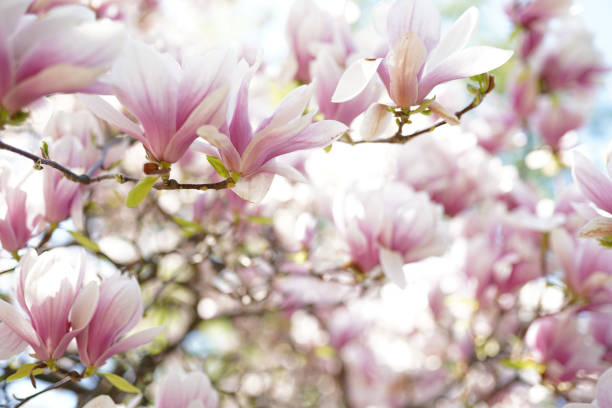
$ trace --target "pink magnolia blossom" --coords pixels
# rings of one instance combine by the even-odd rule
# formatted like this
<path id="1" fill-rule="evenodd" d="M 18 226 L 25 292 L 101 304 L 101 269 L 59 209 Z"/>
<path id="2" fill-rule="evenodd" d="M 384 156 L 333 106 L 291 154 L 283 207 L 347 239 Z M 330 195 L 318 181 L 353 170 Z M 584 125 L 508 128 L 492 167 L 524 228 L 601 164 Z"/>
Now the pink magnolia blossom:
<path id="1" fill-rule="evenodd" d="M 402 268 L 405 263 L 418 261 L 434 255 L 441 255 L 447 246 L 442 219 L 442 207 L 431 202 L 426 193 L 415 192 L 410 188 L 400 183 L 391 183 L 378 192 L 368 191 L 354 194 L 350 193 L 334 202 L 334 220 L 341 235 L 346 241 L 353 262 L 366 273 L 379 264 L 389 279 L 401 287 L 405 287 L 406 283 Z"/>
<path id="2" fill-rule="evenodd" d="M 213 387 L 208 377 L 203 372 L 193 372 L 187 373 L 173 371 L 167 373 L 160 383 L 158 387 L 155 404 L 155 408 L 216 408 L 218 405 L 218 393 Z"/>
<path id="3" fill-rule="evenodd" d="M 552 92 L 566 90 L 578 92 L 591 92 L 596 90 L 602 80 L 602 75 L 610 69 L 604 63 L 602 54 L 595 47 L 592 34 L 585 30 L 581 22 L 567 19 L 560 26 L 551 31 L 533 57 L 537 63 L 543 90 L 547 92 Z"/>
<path id="4" fill-rule="evenodd" d="M 83 286 L 85 270 L 84 250 L 76 256 L 72 255 L 68 256 L 65 249 L 53 249 L 39 256 L 31 248 L 22 258 L 17 272 L 16 299 L 21 309 L 27 314 L 25 318 L 15 307 L 0 299 L 0 330 L 2 341 L 0 345 L 0 358 L 6 359 L 22 351 L 28 344 L 32 347 L 37 358 L 43 361 L 52 361 L 61 357 L 72 339 L 84 330 L 92 317 L 98 300 L 98 288 L 95 281 Z"/>
<path id="5" fill-rule="evenodd" d="M 586 109 L 581 109 L 576 107 L 584 104 L 573 99 L 572 106 L 567 106 L 566 104 L 556 103 L 546 100 L 541 100 L 534 115 L 532 116 L 532 120 L 540 135 L 544 142 L 550 146 L 556 152 L 562 150 L 564 143 L 563 139 L 566 134 L 571 131 L 579 128 L 588 120 L 588 113 Z"/>
<path id="6" fill-rule="evenodd" d="M 15 252 L 24 247 L 28 241 L 35 233 L 40 217 L 40 215 L 32 216 L 31 211 L 28 211 L 26 204 L 28 194 L 20 189 L 9 186 L 7 178 L 0 175 L 0 209 L 0 239 L 1 247 L 10 252 Z"/>
<path id="7" fill-rule="evenodd" d="M 527 1 L 513 0 L 506 5 L 506 12 L 514 23 L 524 27 L 528 27 L 533 24 L 549 20 L 553 18 L 569 14 L 569 9 L 572 4 L 572 0 L 533 0 Z"/>
<path id="8" fill-rule="evenodd" d="M 153 47 L 134 41 L 127 45 L 111 70 L 110 75 L 106 80 L 119 100 L 139 121 L 140 125 L 120 113 L 100 97 L 81 95 L 83 102 L 98 116 L 119 129 L 142 142 L 150 159 L 160 162 L 174 163 L 180 159 L 197 137 L 196 130 L 203 125 L 221 126 L 225 121 L 226 100 L 233 75 L 233 67 L 237 64 L 236 55 L 228 51 L 212 51 L 203 56 L 185 57 L 180 64 L 169 55 L 160 53 Z"/>
<path id="9" fill-rule="evenodd" d="M 559 229 L 552 232 L 550 238 L 551 249 L 558 259 L 565 275 L 565 280 L 572 293 L 588 301 L 590 306 L 602 303 L 612 303 L 612 251 L 601 246 L 596 241 L 584 239 L 575 239 L 563 230 Z"/>
<path id="10" fill-rule="evenodd" d="M 594 401 L 590 404 L 586 403 L 570 403 L 564 406 L 564 408 L 612 408 L 612 368 L 608 368 L 600 377 L 597 384 L 596 389 L 596 397 Z"/>
<path id="11" fill-rule="evenodd" d="M 256 130 L 252 131 L 248 110 L 248 88 L 252 72 L 245 72 L 234 101 L 228 114 L 228 125 L 219 130 L 212 126 L 204 126 L 198 129 L 198 134 L 209 144 L 198 144 L 199 150 L 222 161 L 227 170 L 239 173 L 240 178 L 233 189 L 236 194 L 249 201 L 260 201 L 268 191 L 275 174 L 298 180 L 303 180 L 302 174 L 293 167 L 276 161 L 276 157 L 295 151 L 327 146 L 346 131 L 347 127 L 340 122 L 329 120 L 313 122 L 314 111 L 304 114 L 314 90 L 311 84 L 298 87 L 283 99 L 273 115 L 264 120 Z M 241 64 L 241 70 L 246 71 L 246 64 Z"/>
<path id="12" fill-rule="evenodd" d="M 56 7 L 41 17 L 26 13 L 31 0 L 5 0 L 0 3 L 0 106 L 10 112 L 16 112 L 41 97 L 56 93 L 89 92 L 100 92 L 106 90 L 95 80 L 109 68 L 122 46 L 123 31 L 120 25 L 107 21 L 95 21 L 95 15 L 91 9 L 79 6 Z"/>
<path id="13" fill-rule="evenodd" d="M 386 22 L 378 25 L 386 28 L 388 43 L 386 54 L 383 58 L 358 60 L 349 67 L 342 77 L 331 101 L 340 102 L 350 100 L 362 92 L 377 72 L 388 91 L 389 95 L 398 107 L 408 107 L 421 104 L 436 85 L 453 80 L 487 72 L 504 64 L 512 55 L 512 51 L 502 50 L 494 47 L 480 46 L 464 48 L 471 37 L 477 24 L 479 15 L 477 9 L 473 7 L 467 10 L 455 23 L 444 36 L 440 39 L 440 16 L 432 1 L 427 0 L 396 0 L 389 9 L 386 18 Z M 434 105 L 434 109 L 443 109 Z"/>
<path id="14" fill-rule="evenodd" d="M 30 1 L 30 5 L 28 9 L 28 13 L 42 14 L 47 12 L 53 8 L 58 7 L 69 5 L 76 5 L 81 4 L 81 0 L 33 0 L 35 1 Z"/>
<path id="15" fill-rule="evenodd" d="M 527 332 L 525 339 L 526 344 L 534 361 L 546 365 L 545 377 L 556 383 L 574 380 L 579 372 L 588 373 L 597 373 L 602 369 L 601 359 L 604 351 L 602 347 L 594 342 L 592 338 L 580 332 L 575 317 L 570 314 L 561 314 L 541 318 L 532 323 Z"/>
<path id="16" fill-rule="evenodd" d="M 83 226 L 82 207 L 82 196 L 84 189 L 83 185 L 70 180 L 63 176 L 62 172 L 50 167 L 44 167 L 44 174 L 43 193 L 45 209 L 44 215 L 44 219 L 51 223 L 59 223 L 70 216 L 79 230 Z M 78 139 L 70 137 L 58 140 L 49 144 L 49 149 L 50 157 L 63 165 L 78 173 L 82 173 L 86 172 L 95 160 L 95 156 L 90 156 L 88 161 L 86 156 L 83 155 L 85 149 Z"/>
<path id="17" fill-rule="evenodd" d="M 584 155 L 577 151 L 574 152 L 573 175 L 575 181 L 582 194 L 596 207 L 608 214 L 612 214 L 612 180 L 609 178 L 612 173 L 612 161 L 610 155 L 607 158 L 607 167 L 608 177 L 602 174 L 596 166 Z M 606 216 L 596 216 L 589 221 L 581 230 L 581 234 L 585 236 L 596 237 L 603 237 L 608 235 L 612 235 L 612 216 L 608 215 Z"/>
<path id="18" fill-rule="evenodd" d="M 347 56 L 351 54 L 355 49 L 350 33 L 350 28 L 346 22 L 335 18 L 319 9 L 312 0 L 296 0 L 292 5 L 287 23 L 287 31 L 291 49 L 296 67 L 295 78 L 306 83 L 311 82 L 311 64 L 318 52 L 323 48 L 331 52 L 336 62 L 344 63 Z"/>
<path id="19" fill-rule="evenodd" d="M 612 326 L 610 323 L 612 320 L 612 305 L 606 305 L 593 310 L 592 310 L 589 316 L 590 320 L 590 325 L 591 331 L 595 340 L 606 348 L 606 353 L 604 357 L 607 361 L 612 362 Z"/>
<path id="20" fill-rule="evenodd" d="M 162 329 L 157 327 L 144 330 L 130 336 L 123 338 L 125 334 L 135 327 L 142 317 L 143 313 L 143 305 L 139 286 L 137 280 L 116 274 L 101 283 L 99 289 L 99 301 L 89 324 L 77 337 L 78 350 L 82 363 L 89 367 L 97 368 L 103 365 L 106 360 L 112 356 L 140 346 L 149 342 L 159 334 Z"/>

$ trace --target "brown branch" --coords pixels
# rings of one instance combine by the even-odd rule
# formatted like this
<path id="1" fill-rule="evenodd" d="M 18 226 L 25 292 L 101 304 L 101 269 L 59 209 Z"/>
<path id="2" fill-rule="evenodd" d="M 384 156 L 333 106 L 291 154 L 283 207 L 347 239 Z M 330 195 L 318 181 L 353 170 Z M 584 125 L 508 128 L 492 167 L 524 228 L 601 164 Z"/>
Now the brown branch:
<path id="1" fill-rule="evenodd" d="M 399 144 L 403 144 L 423 134 L 431 132 L 437 128 L 448 123 L 446 120 L 441 120 L 430 126 L 407 135 L 402 135 L 403 125 L 406 123 L 402 123 L 395 134 L 390 137 L 382 139 L 366 140 L 353 140 L 347 132 L 340 140 L 340 141 L 354 145 L 366 143 L 378 143 Z M 479 91 L 475 96 L 470 104 L 455 113 L 455 115 L 459 120 L 465 114 L 480 105 L 484 97 L 491 92 L 492 92 L 495 87 L 494 76 L 489 76 L 489 85 L 487 89 Z"/>
<path id="2" fill-rule="evenodd" d="M 36 166 L 46 165 L 59 171 L 68 179 L 75 182 L 86 185 L 107 180 L 115 180 L 122 184 L 126 182 L 138 182 L 139 179 L 118 173 L 101 175 L 93 178 L 90 174 L 94 172 L 100 165 L 100 161 L 86 174 L 77 174 L 60 164 L 52 160 L 41 157 L 8 144 L 0 140 L 0 149 L 7 150 L 32 160 Z M 152 187 L 158 190 L 220 190 L 235 187 L 235 182 L 232 178 L 228 178 L 219 182 L 195 184 L 183 184 L 171 179 L 161 181 Z"/>
<path id="3" fill-rule="evenodd" d="M 62 379 L 56 383 L 42 390 L 23 399 L 19 399 L 14 397 L 20 401 L 14 408 L 22 407 L 25 403 L 38 396 L 49 391 L 60 388 L 61 387 L 66 383 L 72 380 L 70 376 L 67 376 Z"/>

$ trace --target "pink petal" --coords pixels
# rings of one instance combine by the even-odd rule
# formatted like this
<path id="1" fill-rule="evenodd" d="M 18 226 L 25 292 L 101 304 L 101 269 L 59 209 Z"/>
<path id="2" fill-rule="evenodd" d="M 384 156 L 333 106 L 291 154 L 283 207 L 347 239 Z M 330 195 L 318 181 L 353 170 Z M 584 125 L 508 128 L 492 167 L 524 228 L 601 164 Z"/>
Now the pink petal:
<path id="1" fill-rule="evenodd" d="M 389 250 L 385 248 L 380 248 L 380 263 L 383 271 L 390 281 L 394 283 L 402 289 L 406 288 L 406 281 L 405 276 L 403 272 L 403 268 L 404 262 L 402 256 L 398 253 L 394 251 Z"/>
<path id="2" fill-rule="evenodd" d="M 215 127 L 208 125 L 200 127 L 197 131 L 197 134 L 213 146 L 219 151 L 222 160 L 228 169 L 228 170 L 239 171 L 240 167 L 241 159 L 239 154 L 231 142 L 230 138 L 226 135 L 218 131 Z"/>
<path id="3" fill-rule="evenodd" d="M 440 15 L 433 1 L 429 0 L 397 0 L 390 9 L 387 20 L 387 30 L 391 47 L 394 48 L 398 42 L 404 36 L 409 33 L 413 33 L 421 39 L 428 51 L 432 50 L 438 42 L 440 37 Z"/>
<path id="4" fill-rule="evenodd" d="M 105 70 L 104 68 L 89 68 L 67 65 L 55 65 L 20 83 L 16 86 L 7 94 L 2 103 L 4 107 L 11 111 L 17 111 L 41 97 L 57 93 L 72 93 L 81 91 L 86 87 L 93 83 Z"/>
<path id="5" fill-rule="evenodd" d="M 291 91 L 281 102 L 272 116 L 266 119 L 259 127 L 256 131 L 260 135 L 263 131 L 282 126 L 293 120 L 302 116 L 311 98 L 315 88 L 311 85 L 303 85 Z"/>
<path id="6" fill-rule="evenodd" d="M 599 408 L 612 408 L 612 368 L 604 372 L 599 379 L 597 386 L 597 396 L 596 400 Z"/>
<path id="7" fill-rule="evenodd" d="M 427 60 L 426 71 L 436 67 L 436 66 L 453 53 L 464 48 L 472 36 L 475 29 L 478 23 L 479 17 L 479 13 L 477 7 L 471 7 L 461 15 L 456 21 L 451 28 L 447 31 L 438 44 L 431 52 Z"/>
<path id="8" fill-rule="evenodd" d="M 232 117 L 229 129 L 230 138 L 237 151 L 242 155 L 252 138 L 253 133 L 249 117 L 248 92 L 251 79 L 254 73 L 253 69 L 238 75 L 243 77 L 236 96 L 236 100 L 230 102 L 231 107 L 235 107 Z M 243 70 L 248 69 L 245 63 L 242 67 Z"/>
<path id="9" fill-rule="evenodd" d="M 588 223 L 581 228 L 579 232 L 579 236 L 583 237 L 596 238 L 602 238 L 607 236 L 612 235 L 612 218 L 608 217 L 597 216 L 589 221 Z"/>
<path id="10" fill-rule="evenodd" d="M 155 327 L 153 328 L 147 329 L 132 335 L 118 342 L 111 347 L 98 359 L 94 365 L 97 367 L 101 366 L 106 360 L 112 356 L 141 346 L 150 342 L 162 332 L 162 327 Z"/>
<path id="11" fill-rule="evenodd" d="M 453 80 L 472 76 L 490 71 L 506 63 L 513 55 L 512 51 L 486 46 L 476 46 L 457 51 L 446 58 L 441 62 L 421 79 L 419 90 L 419 96 L 426 97 L 436 85 Z"/>
<path id="12" fill-rule="evenodd" d="M 308 181 L 302 173 L 290 165 L 273 160 L 271 160 L 261 167 L 260 171 L 263 172 L 279 175 L 288 179 L 292 181 L 307 183 Z"/>
<path id="13" fill-rule="evenodd" d="M 365 140 L 371 140 L 381 136 L 387 131 L 393 123 L 393 115 L 388 111 L 388 107 L 385 105 L 376 103 L 370 106 L 365 113 L 359 134 Z"/>
<path id="14" fill-rule="evenodd" d="M 220 109 L 222 101 L 226 98 L 229 88 L 228 84 L 223 84 L 206 96 L 200 104 L 193 111 L 176 134 L 173 135 L 165 149 L 163 154 L 166 161 L 171 162 L 176 162 L 181 158 L 189 147 L 198 136 L 197 129 L 203 125 L 209 122 L 212 115 Z"/>
<path id="15" fill-rule="evenodd" d="M 11 330 L 29 344 L 35 346 L 39 344 L 39 339 L 31 324 L 10 304 L 1 299 L 0 300 L 0 320 Z"/>
<path id="16" fill-rule="evenodd" d="M 359 59 L 349 66 L 339 80 L 331 101 L 335 103 L 345 102 L 354 98 L 362 92 L 368 85 L 376 73 L 383 59 L 381 57 L 376 59 Z"/>
<path id="17" fill-rule="evenodd" d="M 604 176 L 595 165 L 590 162 L 588 158 L 582 154 L 576 151 L 574 155 L 573 176 L 579 188 L 586 198 L 592 202 L 598 207 L 612 214 L 612 184 L 611 180 Z"/>
<path id="18" fill-rule="evenodd" d="M 20 353 L 27 347 L 28 343 L 20 336 L 14 332 L 4 323 L 0 323 L 0 337 L 2 340 L 0 343 L 0 360 L 6 360 Z"/>
<path id="19" fill-rule="evenodd" d="M 146 139 L 140 127 L 118 111 L 102 98 L 98 96 L 81 94 L 79 96 L 79 100 L 98 117 L 113 126 L 144 143 Z"/>
<path id="20" fill-rule="evenodd" d="M 97 283 L 92 281 L 82 288 L 76 298 L 71 309 L 69 320 L 70 320 L 73 330 L 78 330 L 84 328 L 90 321 L 96 309 L 99 297 L 99 288 Z"/>
<path id="21" fill-rule="evenodd" d="M 413 33 L 408 33 L 397 42 L 390 55 L 387 67 L 390 75 L 390 96 L 397 105 L 401 107 L 408 107 L 419 104 L 425 95 L 420 95 L 418 87 L 418 75 L 424 63 L 427 56 L 427 51 L 425 45 L 421 39 Z"/>
<path id="22" fill-rule="evenodd" d="M 439 116 L 449 124 L 452 125 L 459 125 L 460 122 L 456 115 L 438 102 L 435 101 L 430 104 L 429 108 L 431 111 Z"/>

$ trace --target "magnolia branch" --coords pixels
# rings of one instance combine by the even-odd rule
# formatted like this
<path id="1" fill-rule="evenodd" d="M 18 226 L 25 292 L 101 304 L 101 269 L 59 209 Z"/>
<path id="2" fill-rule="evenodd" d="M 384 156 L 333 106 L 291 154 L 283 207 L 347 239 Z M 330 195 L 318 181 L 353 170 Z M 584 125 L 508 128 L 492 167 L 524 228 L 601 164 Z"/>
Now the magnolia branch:
<path id="1" fill-rule="evenodd" d="M 7 150 L 32 160 L 37 167 L 45 165 L 53 168 L 59 171 L 68 179 L 74 182 L 86 185 L 99 182 L 106 180 L 114 180 L 122 184 L 126 182 L 139 182 L 138 178 L 127 176 L 119 173 L 107 174 L 94 177 L 90 174 L 102 166 L 100 161 L 86 174 L 77 174 L 59 163 L 49 159 L 41 157 L 6 143 L 0 140 L 0 149 Z M 173 179 L 164 179 L 156 183 L 153 188 L 159 190 L 220 190 L 235 187 L 235 181 L 230 177 L 219 182 L 194 184 L 183 184 Z"/>
<path id="2" fill-rule="evenodd" d="M 353 145 L 367 143 L 379 143 L 400 144 L 404 144 L 418 136 L 434 131 L 435 129 L 449 123 L 443 119 L 428 127 L 406 135 L 402 135 L 403 127 L 407 122 L 402 121 L 399 125 L 397 132 L 392 136 L 384 139 L 364 140 L 353 140 L 347 132 L 339 141 L 345 142 Z M 488 75 L 488 83 L 485 89 L 478 89 L 471 103 L 462 109 L 453 114 L 460 120 L 463 115 L 479 106 L 485 96 L 494 90 L 495 86 L 494 76 Z"/>

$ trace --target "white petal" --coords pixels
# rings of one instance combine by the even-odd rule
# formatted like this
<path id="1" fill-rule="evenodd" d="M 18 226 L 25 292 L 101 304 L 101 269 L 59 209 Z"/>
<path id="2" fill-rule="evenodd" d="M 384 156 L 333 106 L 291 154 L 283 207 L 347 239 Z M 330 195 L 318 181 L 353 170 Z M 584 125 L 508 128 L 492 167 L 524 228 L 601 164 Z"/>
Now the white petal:
<path id="1" fill-rule="evenodd" d="M 381 266 L 385 274 L 390 281 L 394 283 L 398 286 L 403 289 L 406 287 L 406 281 L 403 269 L 404 262 L 402 256 L 398 253 L 394 251 L 391 251 L 385 248 L 381 248 L 379 253 Z"/>
<path id="2" fill-rule="evenodd" d="M 105 395 L 100 395 L 87 403 L 83 408 L 115 408 L 116 406 L 113 401 L 109 396 Z"/>
<path id="3" fill-rule="evenodd" d="M 359 59 L 349 66 L 340 79 L 332 98 L 332 102 L 339 103 L 347 101 L 357 96 L 365 89 L 376 73 L 379 66 L 383 60 L 381 57 L 376 59 Z"/>

